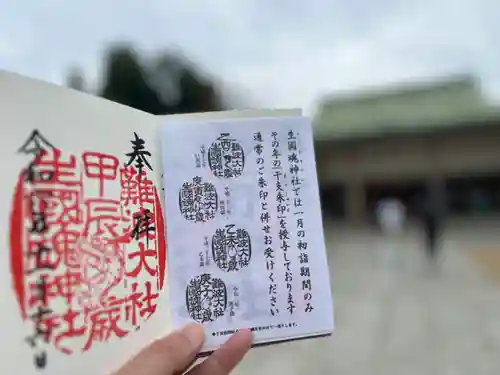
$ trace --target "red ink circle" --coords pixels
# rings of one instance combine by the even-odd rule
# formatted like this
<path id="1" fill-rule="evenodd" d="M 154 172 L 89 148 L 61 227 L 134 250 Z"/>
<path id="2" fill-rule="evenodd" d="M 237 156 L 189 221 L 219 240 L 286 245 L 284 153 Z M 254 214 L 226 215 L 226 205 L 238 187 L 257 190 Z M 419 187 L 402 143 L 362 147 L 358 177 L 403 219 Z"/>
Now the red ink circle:
<path id="1" fill-rule="evenodd" d="M 140 175 L 133 166 L 122 166 L 116 156 L 95 152 L 85 152 L 80 155 L 66 154 L 55 148 L 40 153 L 28 168 L 21 171 L 13 193 L 10 217 L 10 267 L 13 290 L 17 300 L 21 318 L 33 326 L 33 335 L 25 340 L 35 345 L 47 344 L 66 354 L 90 350 L 95 344 L 122 338 L 139 329 L 156 311 L 165 277 L 166 253 L 165 224 L 158 189 L 143 171 Z"/>

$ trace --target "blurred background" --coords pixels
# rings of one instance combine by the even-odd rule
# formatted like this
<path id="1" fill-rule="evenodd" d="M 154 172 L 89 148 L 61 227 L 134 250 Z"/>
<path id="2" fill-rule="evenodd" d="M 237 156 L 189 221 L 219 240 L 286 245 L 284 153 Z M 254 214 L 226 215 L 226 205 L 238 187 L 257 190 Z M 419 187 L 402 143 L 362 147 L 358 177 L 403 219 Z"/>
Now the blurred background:
<path id="1" fill-rule="evenodd" d="M 211 0 L 124 1 L 0 0 L 0 68 L 94 94 L 156 115 L 230 109 L 300 107 L 314 118 L 314 131 L 326 237 L 335 303 L 337 329 L 331 338 L 290 343 L 253 350 L 235 374 L 402 374 L 500 374 L 500 23 L 500 3 L 494 0 L 423 0 L 419 1 L 319 0 Z M 399 230 L 381 231 L 378 207 L 386 199 L 396 200 L 405 209 Z M 426 255 L 429 221 L 423 220 L 424 197 L 430 197 L 435 209 L 438 256 L 431 260 Z"/>

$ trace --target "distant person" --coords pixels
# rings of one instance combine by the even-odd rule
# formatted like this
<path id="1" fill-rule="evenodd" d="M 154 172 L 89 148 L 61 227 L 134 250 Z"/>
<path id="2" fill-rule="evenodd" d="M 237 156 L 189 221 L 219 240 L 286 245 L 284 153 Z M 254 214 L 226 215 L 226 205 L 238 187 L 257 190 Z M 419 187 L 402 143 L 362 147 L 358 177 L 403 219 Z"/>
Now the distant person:
<path id="1" fill-rule="evenodd" d="M 377 205 L 375 214 L 379 228 L 385 233 L 395 233 L 399 232 L 403 229 L 406 217 L 406 209 L 403 203 L 395 198 L 386 198 L 379 201 Z"/>
<path id="2" fill-rule="evenodd" d="M 442 224 L 440 204 L 431 198 L 428 193 L 424 198 L 422 205 L 422 219 L 425 238 L 425 245 L 427 254 L 430 259 L 434 259 L 437 257 L 439 249 L 439 243 L 438 243 L 440 232 L 442 228 Z"/>

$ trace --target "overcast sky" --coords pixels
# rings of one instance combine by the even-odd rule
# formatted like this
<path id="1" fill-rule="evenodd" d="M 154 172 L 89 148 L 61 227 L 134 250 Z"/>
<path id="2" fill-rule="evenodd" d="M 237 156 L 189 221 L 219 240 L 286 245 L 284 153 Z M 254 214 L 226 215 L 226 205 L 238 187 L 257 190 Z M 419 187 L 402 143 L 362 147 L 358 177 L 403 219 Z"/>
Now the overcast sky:
<path id="1" fill-rule="evenodd" d="M 108 41 L 129 40 L 146 50 L 177 46 L 189 57 L 208 71 L 221 77 L 228 86 L 233 86 L 254 105 L 270 107 L 304 107 L 310 111 L 319 97 L 324 94 L 453 73 L 474 72 L 480 77 L 487 92 L 500 98 L 500 1 L 493 0 L 210 0 L 0 0 L 0 68 L 62 84 L 66 70 L 75 63 L 80 64 L 90 78 L 96 78 L 102 51 Z"/>

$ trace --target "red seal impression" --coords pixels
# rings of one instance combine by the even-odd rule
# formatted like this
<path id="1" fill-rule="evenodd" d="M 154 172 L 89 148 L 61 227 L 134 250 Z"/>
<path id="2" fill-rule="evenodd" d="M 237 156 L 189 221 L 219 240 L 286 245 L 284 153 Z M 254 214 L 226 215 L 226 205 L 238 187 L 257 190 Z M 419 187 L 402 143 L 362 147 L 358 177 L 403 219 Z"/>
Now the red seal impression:
<path id="1" fill-rule="evenodd" d="M 33 326 L 33 334 L 26 338 L 26 343 L 34 349 L 36 367 L 45 368 L 48 358 L 42 347 L 49 345 L 66 354 L 91 350 L 98 343 L 122 338 L 136 330 L 155 313 L 164 282 L 166 259 L 165 227 L 158 189 L 148 177 L 147 170 L 153 170 L 148 160 L 151 155 L 144 147 L 144 141 L 135 134 L 132 152 L 126 154 L 125 164 L 113 155 L 97 152 L 84 152 L 78 155 L 64 153 L 50 144 L 36 130 L 20 151 L 34 155 L 30 164 L 20 173 L 13 196 L 10 223 L 10 246 L 12 282 L 22 318 Z"/>

